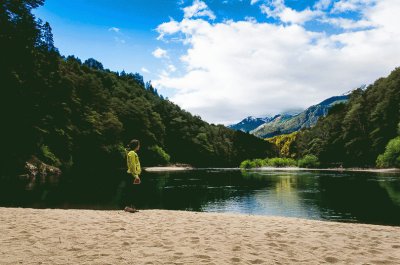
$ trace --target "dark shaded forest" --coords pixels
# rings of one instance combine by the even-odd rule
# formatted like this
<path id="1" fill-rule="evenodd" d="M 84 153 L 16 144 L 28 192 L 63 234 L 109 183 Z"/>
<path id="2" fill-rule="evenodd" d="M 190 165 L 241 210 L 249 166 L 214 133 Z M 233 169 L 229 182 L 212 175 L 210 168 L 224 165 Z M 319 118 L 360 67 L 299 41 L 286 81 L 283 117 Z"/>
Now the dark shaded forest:
<path id="1" fill-rule="evenodd" d="M 83 62 L 74 56 L 62 57 L 54 44 L 50 24 L 35 18 L 31 11 L 43 4 L 44 0 L 24 0 L 20 1 L 6 0 L 0 3 L 0 48 L 1 100 L 0 104 L 1 122 L 1 175 L 12 175 L 20 173 L 27 160 L 36 159 L 61 169 L 65 174 L 84 176 L 109 176 L 124 169 L 124 146 L 132 139 L 140 139 L 142 147 L 139 153 L 143 166 L 161 165 L 172 163 L 186 163 L 195 166 L 219 167 L 238 166 L 243 159 L 275 155 L 275 150 L 271 144 L 248 134 L 231 130 L 221 125 L 208 124 L 199 117 L 192 115 L 158 94 L 157 90 L 138 73 L 113 72 L 104 68 L 102 64 L 94 59 L 89 59 Z"/>

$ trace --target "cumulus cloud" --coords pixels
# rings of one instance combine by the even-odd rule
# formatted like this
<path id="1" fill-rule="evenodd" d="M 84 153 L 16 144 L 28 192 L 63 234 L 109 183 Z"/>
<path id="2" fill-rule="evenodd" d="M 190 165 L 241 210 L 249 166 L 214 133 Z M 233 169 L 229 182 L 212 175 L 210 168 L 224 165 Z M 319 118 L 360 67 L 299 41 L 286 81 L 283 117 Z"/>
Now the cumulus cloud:
<path id="1" fill-rule="evenodd" d="M 176 72 L 177 68 L 172 64 L 169 64 L 167 67 L 168 71 L 172 73 L 175 72 Z"/>
<path id="2" fill-rule="evenodd" d="M 314 8 L 318 10 L 325 10 L 331 5 L 332 1 L 333 0 L 320 0 L 314 4 Z"/>
<path id="3" fill-rule="evenodd" d="M 251 0 L 250 4 L 253 5 L 260 1 L 261 0 Z"/>
<path id="4" fill-rule="evenodd" d="M 168 58 L 168 56 L 167 51 L 158 47 L 157 49 L 152 52 L 152 55 L 157 58 Z"/>
<path id="5" fill-rule="evenodd" d="M 120 28 L 114 27 L 109 28 L 108 30 L 113 32 L 118 33 L 120 32 Z"/>
<path id="6" fill-rule="evenodd" d="M 144 73 L 150 73 L 150 72 L 147 68 L 143 67 L 142 66 L 141 71 Z"/>
<path id="7" fill-rule="evenodd" d="M 336 2 L 335 1 L 332 11 L 334 13 L 346 12 L 351 11 L 359 11 L 365 9 L 365 8 L 374 4 L 378 1 L 376 0 L 340 0 Z"/>
<path id="8" fill-rule="evenodd" d="M 183 8 L 185 18 L 202 17 L 207 17 L 210 19 L 214 20 L 216 17 L 214 13 L 209 9 L 205 2 L 204 2 L 200 0 L 194 0 L 192 5 L 187 7 Z"/>
<path id="9" fill-rule="evenodd" d="M 289 23 L 302 24 L 324 14 L 318 10 L 311 10 L 309 7 L 301 11 L 297 11 L 289 7 L 284 4 L 284 0 L 274 0 L 266 4 L 262 4 L 260 7 L 261 11 L 269 17 L 275 18 L 280 20 L 285 23 Z"/>
<path id="10" fill-rule="evenodd" d="M 369 21 L 367 20 L 361 20 L 355 21 L 351 19 L 341 18 L 324 18 L 319 20 L 321 21 L 319 22 L 327 23 L 340 28 L 347 30 L 361 29 L 371 27 L 374 25 Z"/>
<path id="11" fill-rule="evenodd" d="M 267 114 L 272 115 L 289 109 L 304 108 L 317 103 L 327 98 L 371 82 L 379 77 L 384 76 L 400 64 L 400 29 L 396 26 L 400 24 L 400 5 L 396 4 L 397 0 L 383 0 L 365 9 L 359 22 L 354 22 L 343 20 L 329 23 L 336 23 L 342 27 L 352 28 L 369 24 L 368 28 L 346 31 L 334 34 L 319 33 L 308 30 L 300 23 L 277 24 L 267 23 L 257 23 L 253 21 L 229 21 L 214 23 L 201 19 L 185 18 L 178 22 L 173 20 L 160 25 L 157 29 L 163 38 L 174 38 L 177 34 L 183 36 L 183 41 L 186 52 L 180 59 L 185 68 L 182 75 L 162 75 L 152 83 L 162 89 L 173 89 L 177 93 L 169 98 L 185 109 L 213 123 L 233 123 L 248 115 L 261 116 Z"/>

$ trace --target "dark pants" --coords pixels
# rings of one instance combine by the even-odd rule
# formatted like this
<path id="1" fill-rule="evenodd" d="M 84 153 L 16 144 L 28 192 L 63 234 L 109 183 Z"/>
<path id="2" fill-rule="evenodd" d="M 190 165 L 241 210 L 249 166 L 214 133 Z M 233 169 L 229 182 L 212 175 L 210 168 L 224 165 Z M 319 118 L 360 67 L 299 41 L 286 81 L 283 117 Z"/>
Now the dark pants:
<path id="1" fill-rule="evenodd" d="M 132 175 L 127 175 L 127 176 L 124 181 L 124 186 L 123 188 L 121 201 L 120 204 L 122 209 L 126 206 L 130 206 L 137 207 L 140 205 L 140 201 L 141 185 L 133 184 L 133 179 Z"/>

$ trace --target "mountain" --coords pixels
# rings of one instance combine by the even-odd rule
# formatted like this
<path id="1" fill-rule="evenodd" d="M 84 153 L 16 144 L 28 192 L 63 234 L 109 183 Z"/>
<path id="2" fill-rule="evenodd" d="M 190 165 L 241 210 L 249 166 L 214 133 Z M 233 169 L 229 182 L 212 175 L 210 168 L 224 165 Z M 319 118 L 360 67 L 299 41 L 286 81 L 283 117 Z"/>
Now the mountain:
<path id="1" fill-rule="evenodd" d="M 328 111 L 333 105 L 344 102 L 348 100 L 348 95 L 343 95 L 341 96 L 335 96 L 327 99 L 316 105 L 314 105 L 299 113 L 295 115 L 285 114 L 281 114 L 277 115 L 271 120 L 261 125 L 255 129 L 249 132 L 252 134 L 262 138 L 267 138 L 283 134 L 288 134 L 299 130 L 303 128 L 308 128 L 316 124 L 319 118 L 327 115 Z"/>
<path id="2" fill-rule="evenodd" d="M 315 155 L 319 160 L 322 166 L 331 167 L 342 165 L 346 167 L 398 167 L 397 161 L 400 161 L 400 68 L 396 68 L 389 76 L 377 79 L 374 83 L 362 88 L 352 91 L 346 104 L 337 104 L 330 109 L 327 116 L 319 120 L 316 125 L 306 130 L 299 131 L 292 150 L 299 159 L 309 154 Z"/>
<path id="3" fill-rule="evenodd" d="M 274 118 L 265 117 L 267 118 L 259 118 L 251 116 L 250 116 L 239 122 L 239 123 L 227 126 L 229 128 L 239 131 L 248 132 L 258 127 L 263 124 L 268 122 L 272 120 Z"/>

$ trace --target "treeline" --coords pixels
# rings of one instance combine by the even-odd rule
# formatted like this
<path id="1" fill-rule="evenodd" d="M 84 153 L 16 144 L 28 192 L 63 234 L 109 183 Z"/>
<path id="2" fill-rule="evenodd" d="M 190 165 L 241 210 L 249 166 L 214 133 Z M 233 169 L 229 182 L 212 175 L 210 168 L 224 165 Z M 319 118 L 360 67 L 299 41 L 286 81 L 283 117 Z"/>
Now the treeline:
<path id="1" fill-rule="evenodd" d="M 400 68 L 396 68 L 388 77 L 379 79 L 365 89 L 360 88 L 353 91 L 347 103 L 334 104 L 326 117 L 321 117 L 314 127 L 289 134 L 281 135 L 265 140 L 275 145 L 280 158 L 270 157 L 243 161 L 241 167 L 248 168 L 266 166 L 289 166 L 314 167 L 318 166 L 325 167 L 400 167 Z"/>
<path id="2" fill-rule="evenodd" d="M 231 130 L 221 125 L 211 125 L 181 109 L 176 105 L 160 96 L 150 82 L 145 84 L 141 75 L 123 72 L 119 73 L 104 69 L 101 63 L 93 59 L 89 59 L 84 62 L 74 56 L 62 57 L 54 45 L 50 25 L 37 19 L 32 15 L 31 10 L 43 4 L 42 0 L 24 0 L 20 1 L 4 0 L 0 5 L 0 42 L 3 46 L 0 50 L 1 98 L 0 111 L 2 125 L 1 142 L 1 174 L 16 174 L 24 165 L 25 161 L 35 157 L 49 164 L 56 166 L 73 175 L 88 176 L 110 176 L 115 172 L 124 167 L 124 145 L 133 138 L 140 139 L 142 144 L 140 155 L 142 162 L 145 166 L 172 163 L 185 163 L 197 166 L 238 166 L 243 159 L 270 156 L 275 152 L 271 144 L 248 134 Z"/>
<path id="3" fill-rule="evenodd" d="M 379 79 L 364 90 L 360 89 L 355 90 L 350 96 L 348 104 L 340 104 L 333 106 L 326 117 L 320 119 L 314 127 L 310 129 L 301 131 L 297 136 L 293 148 L 297 157 L 302 157 L 308 154 L 316 155 L 323 166 L 368 167 L 372 167 L 376 166 L 385 167 L 400 166 L 400 140 L 398 137 L 400 134 L 400 68 L 396 68 L 388 77 Z"/>

